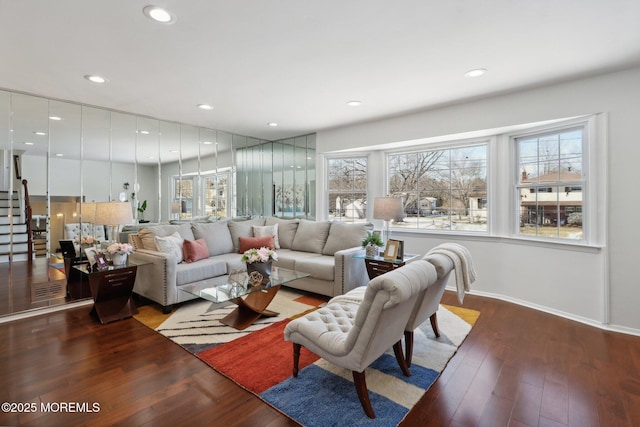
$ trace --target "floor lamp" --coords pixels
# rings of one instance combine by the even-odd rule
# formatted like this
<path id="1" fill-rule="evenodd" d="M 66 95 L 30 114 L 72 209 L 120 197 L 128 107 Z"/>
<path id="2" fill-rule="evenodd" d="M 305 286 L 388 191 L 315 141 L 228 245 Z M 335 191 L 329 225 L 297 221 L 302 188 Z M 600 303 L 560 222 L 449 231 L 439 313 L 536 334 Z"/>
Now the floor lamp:
<path id="1" fill-rule="evenodd" d="M 129 224 L 133 223 L 131 202 L 114 202 L 102 202 L 96 203 L 95 223 L 107 225 L 109 228 L 110 234 L 109 232 L 108 240 L 112 243 L 116 241 L 115 236 L 115 231 L 118 226 L 124 224 Z"/>
<path id="2" fill-rule="evenodd" d="M 383 240 L 385 244 L 388 242 L 389 236 L 389 221 L 396 219 L 403 219 L 404 214 L 402 198 L 394 197 L 376 197 L 374 201 L 373 218 L 384 220 L 385 224 L 385 232 Z"/>

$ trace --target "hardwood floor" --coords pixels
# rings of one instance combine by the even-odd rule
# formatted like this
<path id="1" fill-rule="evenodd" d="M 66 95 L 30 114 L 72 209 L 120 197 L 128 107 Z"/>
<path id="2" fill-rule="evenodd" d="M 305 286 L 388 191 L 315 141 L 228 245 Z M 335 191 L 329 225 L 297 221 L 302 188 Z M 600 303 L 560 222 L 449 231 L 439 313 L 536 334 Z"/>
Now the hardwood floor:
<path id="1" fill-rule="evenodd" d="M 0 402 L 35 403 L 38 409 L 35 413 L 0 413 L 0 425 L 49 426 L 53 425 L 192 426 L 290 426 L 298 425 L 220 375 L 180 347 L 131 318 L 102 326 L 88 314 L 86 307 L 0 324 Z M 497 300 L 468 295 L 463 306 L 481 311 L 477 324 L 441 376 L 404 420 L 402 426 L 581 426 L 640 426 L 640 338 L 601 330 L 540 312 Z M 40 403 L 78 402 L 99 405 L 99 412 L 42 413 Z M 455 294 L 446 292 L 443 303 L 457 305 Z"/>

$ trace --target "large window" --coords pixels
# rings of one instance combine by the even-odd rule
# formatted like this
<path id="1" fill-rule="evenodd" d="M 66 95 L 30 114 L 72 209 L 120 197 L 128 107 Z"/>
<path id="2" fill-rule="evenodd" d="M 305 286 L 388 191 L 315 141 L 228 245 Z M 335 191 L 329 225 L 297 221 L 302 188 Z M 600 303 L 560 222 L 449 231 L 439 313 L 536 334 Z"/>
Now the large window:
<path id="1" fill-rule="evenodd" d="M 217 174 L 205 175 L 201 178 L 203 183 L 202 188 L 203 194 L 202 198 L 204 205 L 202 211 L 205 216 L 215 216 L 217 219 L 229 216 L 228 210 L 229 200 L 229 189 L 228 185 L 229 181 L 229 172 L 218 172 Z"/>
<path id="2" fill-rule="evenodd" d="M 582 126 L 553 132 L 530 135 L 516 138 L 518 170 L 516 190 L 517 194 L 516 202 L 519 221 L 519 234 L 525 236 L 583 240 L 583 212 L 587 212 L 583 208 L 586 179 L 583 168 L 583 142 L 585 130 Z"/>
<path id="3" fill-rule="evenodd" d="M 487 143 L 477 145 L 434 150 L 423 150 L 415 152 L 392 154 L 387 155 L 388 179 L 388 187 L 390 195 L 403 198 L 406 217 L 401 221 L 393 224 L 398 227 L 430 230 L 487 232 L 488 199 L 487 190 Z"/>
<path id="4" fill-rule="evenodd" d="M 173 177 L 173 197 L 171 209 L 172 218 L 187 219 L 193 217 L 194 185 L 194 176 L 183 176 L 182 178 L 178 177 Z"/>
<path id="5" fill-rule="evenodd" d="M 367 157 L 352 157 L 350 158 L 338 158 L 328 159 L 328 173 L 327 178 L 329 217 L 330 220 L 337 220 L 349 222 L 366 222 L 367 183 Z"/>

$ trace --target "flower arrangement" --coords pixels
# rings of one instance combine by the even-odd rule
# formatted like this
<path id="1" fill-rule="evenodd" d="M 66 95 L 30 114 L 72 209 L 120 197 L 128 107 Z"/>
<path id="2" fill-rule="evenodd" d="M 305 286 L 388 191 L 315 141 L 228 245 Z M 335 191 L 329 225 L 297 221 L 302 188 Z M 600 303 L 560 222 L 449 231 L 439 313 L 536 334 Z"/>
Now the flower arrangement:
<path id="1" fill-rule="evenodd" d="M 109 254 L 129 254 L 133 252 L 133 248 L 130 244 L 126 243 L 114 243 L 110 245 L 106 249 Z"/>
<path id="2" fill-rule="evenodd" d="M 92 236 L 83 236 L 81 239 L 79 235 L 74 239 L 75 243 L 78 243 L 82 245 L 94 245 L 99 243 L 98 239 Z"/>
<path id="3" fill-rule="evenodd" d="M 275 251 L 267 247 L 262 247 L 258 249 L 254 248 L 245 251 L 241 259 L 245 263 L 249 264 L 257 262 L 263 262 L 274 261 L 278 259 L 277 254 Z"/>

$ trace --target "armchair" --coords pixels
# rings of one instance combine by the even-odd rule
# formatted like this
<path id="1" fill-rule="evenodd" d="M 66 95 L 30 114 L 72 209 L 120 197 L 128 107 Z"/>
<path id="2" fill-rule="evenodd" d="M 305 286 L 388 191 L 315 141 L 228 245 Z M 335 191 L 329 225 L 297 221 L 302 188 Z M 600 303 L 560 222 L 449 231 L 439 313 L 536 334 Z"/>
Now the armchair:
<path id="1" fill-rule="evenodd" d="M 401 340 L 407 323 L 417 301 L 427 287 L 436 281 L 437 276 L 434 266 L 428 262 L 420 260 L 375 278 L 363 289 L 364 297 L 360 303 L 335 298 L 324 307 L 292 321 L 285 327 L 284 340 L 293 342 L 293 376 L 298 377 L 300 349 L 302 345 L 324 359 L 340 367 L 351 370 L 359 399 L 365 413 L 371 418 L 376 418 L 370 401 L 365 378 L 365 369 L 392 346 L 403 375 L 410 376 L 402 351 Z"/>

